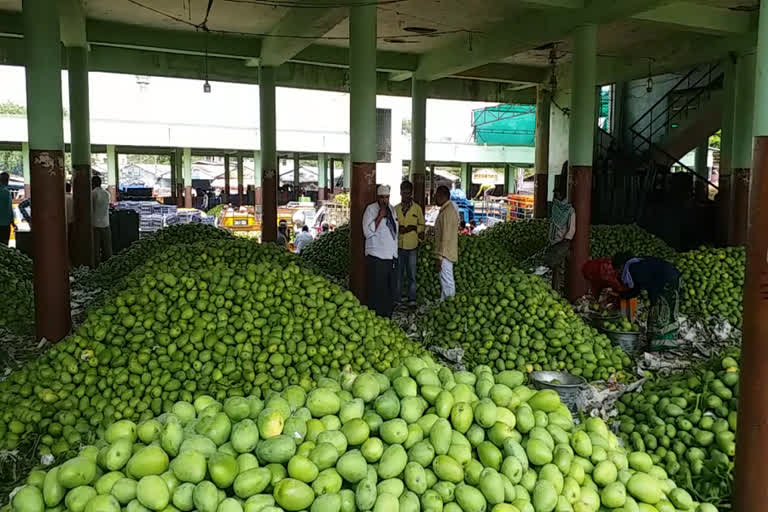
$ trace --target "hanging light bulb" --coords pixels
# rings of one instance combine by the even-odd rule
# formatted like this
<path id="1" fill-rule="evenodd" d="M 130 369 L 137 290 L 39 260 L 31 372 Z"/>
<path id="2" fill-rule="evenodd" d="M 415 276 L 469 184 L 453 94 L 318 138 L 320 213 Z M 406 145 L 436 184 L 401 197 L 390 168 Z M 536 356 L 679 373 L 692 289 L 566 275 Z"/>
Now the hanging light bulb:
<path id="1" fill-rule="evenodd" d="M 207 94 L 210 93 L 212 89 L 208 79 L 208 31 L 206 27 L 205 45 L 204 66 L 205 77 L 205 81 L 203 87 L 203 92 Z"/>
<path id="2" fill-rule="evenodd" d="M 204 82 L 203 89 L 204 93 L 211 93 L 211 86 L 208 80 L 206 78 L 205 84 Z"/>

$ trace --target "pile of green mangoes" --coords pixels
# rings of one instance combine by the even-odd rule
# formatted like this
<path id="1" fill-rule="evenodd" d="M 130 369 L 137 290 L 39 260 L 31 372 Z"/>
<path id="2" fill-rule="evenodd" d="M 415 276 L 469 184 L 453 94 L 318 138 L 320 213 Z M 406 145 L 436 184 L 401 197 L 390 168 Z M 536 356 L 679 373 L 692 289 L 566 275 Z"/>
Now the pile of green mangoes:
<path id="1" fill-rule="evenodd" d="M 622 318 L 618 320 L 604 321 L 602 324 L 602 328 L 604 331 L 617 332 L 640 332 L 640 326 L 634 322 L 630 322 L 627 318 Z"/>
<path id="2" fill-rule="evenodd" d="M 625 394 L 617 404 L 619 412 L 619 431 L 627 446 L 640 451 L 647 451 L 655 463 L 663 466 L 668 474 L 679 485 L 694 492 L 697 496 L 718 501 L 729 501 L 731 493 L 739 392 L 739 349 L 731 349 L 705 366 L 645 383 L 642 393 Z"/>
<path id="3" fill-rule="evenodd" d="M 514 265 L 514 261 L 509 253 L 498 248 L 492 239 L 482 236 L 460 236 L 458 246 L 458 260 L 453 267 L 454 278 L 457 292 L 469 292 L 476 289 L 492 287 L 498 275 L 510 271 Z M 441 290 L 434 251 L 434 246 L 432 240 L 420 245 L 417 267 L 417 289 L 420 300 L 434 301 L 440 298 Z"/>
<path id="4" fill-rule="evenodd" d="M 16 249 L 0 244 L 0 268 L 20 277 L 31 280 L 33 276 L 33 264 L 32 260 L 20 251 Z"/>
<path id="5" fill-rule="evenodd" d="M 108 260 L 92 271 L 80 277 L 76 282 L 76 286 L 86 289 L 100 288 L 109 289 L 119 284 L 122 279 L 153 256 L 172 246 L 179 244 L 188 244 L 197 242 L 223 240 L 230 240 L 234 238 L 229 232 L 209 225 L 199 224 L 182 224 L 167 227 L 148 236 L 140 238 L 128 248 Z"/>
<path id="6" fill-rule="evenodd" d="M 522 385 L 523 374 L 511 370 L 494 376 L 489 367 L 478 367 L 474 373 L 457 373 L 415 357 L 406 357 L 403 364 L 382 372 L 342 373 L 339 380 L 323 379 L 311 387 L 292 386 L 263 396 L 231 397 L 220 403 L 210 396 L 170 404 L 167 414 L 137 422 L 121 420 L 109 425 L 95 444 L 83 447 L 79 454 L 46 471 L 33 471 L 12 499 L 12 512 L 42 512 L 56 508 L 73 512 L 144 512 L 148 511 L 251 512 L 309 511 L 314 512 L 438 512 L 669 511 L 716 512 L 715 506 L 698 503 L 642 451 L 627 453 L 601 419 L 590 418 L 577 428 L 555 391 L 534 391 Z"/>
<path id="7" fill-rule="evenodd" d="M 611 258 L 618 253 L 625 251 L 636 257 L 643 256 L 654 256 L 672 262 L 676 256 L 676 251 L 659 238 L 636 225 L 591 225 L 590 244 L 590 252 L 591 258 Z"/>
<path id="8" fill-rule="evenodd" d="M 545 370 L 558 370 L 582 376 L 588 380 L 606 379 L 631 365 L 630 359 L 619 347 L 613 346 L 608 338 L 583 322 L 570 305 L 541 279 L 518 270 L 512 270 L 503 275 L 498 275 L 493 286 L 459 294 L 444 301 L 426 316 L 428 343 L 449 347 L 460 346 L 464 348 L 464 361 L 470 365 L 489 364 L 498 370 L 517 369 L 522 371 Z"/>
<path id="9" fill-rule="evenodd" d="M 16 334 L 30 334 L 34 329 L 34 317 L 33 264 L 31 259 L 16 249 L 0 245 L 0 312 L 0 329 L 6 329 Z"/>
<path id="10" fill-rule="evenodd" d="M 745 277 L 746 262 L 745 249 L 741 247 L 731 247 L 727 248 L 704 248 L 680 254 L 675 264 L 681 273 L 681 294 L 682 312 L 689 316 L 705 318 L 714 317 L 726 319 L 734 326 L 741 327 L 743 310 L 743 289 Z"/>
<path id="11" fill-rule="evenodd" d="M 516 263 L 521 263 L 544 249 L 548 244 L 549 219 L 525 219 L 511 222 L 505 222 L 499 223 L 482 232 L 479 236 L 490 239 L 498 249 L 510 254 Z"/>
<path id="12" fill-rule="evenodd" d="M 344 282 L 349 278 L 349 245 L 350 229 L 349 225 L 344 225 L 334 230 L 320 236 L 305 247 L 300 254 L 302 260 L 312 265 L 325 275 Z"/>
<path id="13" fill-rule="evenodd" d="M 260 245 L 241 238 L 172 246 L 132 272 L 101 306 L 92 309 L 78 331 L 0 382 L 0 449 L 13 449 L 23 442 L 39 437 L 39 452 L 58 456 L 78 445 L 89 431 L 119 419 L 142 420 L 169 410 L 175 400 L 191 401 L 206 393 L 220 400 L 233 396 L 261 395 L 297 384 L 308 390 L 316 380 L 348 367 L 358 371 L 373 369 L 383 371 L 409 355 L 424 353 L 420 345 L 409 340 L 395 325 L 360 305 L 352 294 L 296 264 L 297 257 L 271 244 Z"/>

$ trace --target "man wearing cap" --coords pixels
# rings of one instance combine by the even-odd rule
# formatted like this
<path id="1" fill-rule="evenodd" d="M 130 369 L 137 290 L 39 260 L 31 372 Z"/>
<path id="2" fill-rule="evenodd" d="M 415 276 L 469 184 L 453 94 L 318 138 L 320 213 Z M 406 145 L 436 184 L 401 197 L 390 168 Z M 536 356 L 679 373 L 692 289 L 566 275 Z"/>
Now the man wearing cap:
<path id="1" fill-rule="evenodd" d="M 390 187 L 385 185 L 380 185 L 377 189 L 377 200 L 366 208 L 363 218 L 363 232 L 365 240 L 365 250 L 368 280 L 368 307 L 383 317 L 391 317 L 396 285 L 396 277 L 395 270 L 397 262 L 398 248 L 398 228 L 395 211 L 389 203 Z"/>

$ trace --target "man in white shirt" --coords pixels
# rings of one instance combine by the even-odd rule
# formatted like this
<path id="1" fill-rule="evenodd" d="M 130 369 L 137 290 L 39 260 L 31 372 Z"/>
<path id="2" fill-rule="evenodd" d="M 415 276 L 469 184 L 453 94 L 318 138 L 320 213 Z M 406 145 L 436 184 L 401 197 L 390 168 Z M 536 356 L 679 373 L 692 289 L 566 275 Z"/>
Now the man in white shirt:
<path id="1" fill-rule="evenodd" d="M 383 317 L 391 317 L 396 289 L 396 269 L 398 250 L 398 226 L 394 208 L 389 204 L 390 186 L 380 185 L 377 189 L 377 201 L 367 206 L 363 218 L 363 232 L 365 240 L 365 250 L 368 280 L 368 307 Z"/>
<path id="2" fill-rule="evenodd" d="M 301 230 L 296 236 L 294 241 L 295 249 L 295 254 L 300 254 L 305 247 L 314 240 L 309 230 L 308 226 L 304 225 Z"/>
<path id="3" fill-rule="evenodd" d="M 109 218 L 109 214 L 110 196 L 109 192 L 101 187 L 102 182 L 100 176 L 92 176 L 92 219 L 94 235 L 94 244 L 96 252 L 96 256 L 95 260 L 97 265 L 102 262 L 108 260 L 112 255 L 112 239 Z"/>

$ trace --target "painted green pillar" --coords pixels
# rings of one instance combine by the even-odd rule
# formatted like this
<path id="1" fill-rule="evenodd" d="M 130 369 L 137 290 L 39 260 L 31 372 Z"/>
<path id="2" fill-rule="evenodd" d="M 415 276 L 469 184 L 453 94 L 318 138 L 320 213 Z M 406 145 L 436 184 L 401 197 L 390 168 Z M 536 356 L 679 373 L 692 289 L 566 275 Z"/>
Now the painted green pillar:
<path id="1" fill-rule="evenodd" d="M 571 244 L 571 251 L 568 261 L 567 296 L 572 302 L 586 294 L 587 285 L 581 271 L 582 266 L 589 259 L 589 242 L 594 134 L 596 130 L 596 107 L 597 25 L 584 25 L 575 30 L 573 36 L 573 68 L 570 124 L 569 129 L 569 199 L 574 208 L 576 216 L 576 231 Z M 556 274 L 553 278 L 555 286 L 558 282 Z"/>
<path id="2" fill-rule="evenodd" d="M 517 168 L 513 167 L 509 164 L 504 164 L 504 194 L 515 194 L 517 185 Z"/>
<path id="3" fill-rule="evenodd" d="M 709 142 L 707 138 L 704 142 L 695 148 L 695 171 L 698 177 L 695 180 L 694 184 L 697 202 L 698 201 L 702 202 L 708 200 L 709 188 L 708 184 L 709 176 L 708 160 L 709 148 Z"/>
<path id="4" fill-rule="evenodd" d="M 368 3 L 350 7 L 349 27 L 350 31 L 350 71 L 350 150 L 352 163 L 350 181 L 350 289 L 361 302 L 366 300 L 367 293 L 362 219 L 366 206 L 376 200 L 376 148 L 377 144 L 376 129 L 376 87 L 377 83 L 376 60 L 377 38 L 377 5 Z"/>
<path id="5" fill-rule="evenodd" d="M 239 206 L 243 206 L 245 203 L 245 194 L 244 171 L 244 160 L 242 154 L 237 154 L 237 170 L 238 188 L 238 192 Z"/>
<path id="6" fill-rule="evenodd" d="M 732 223 L 732 211 L 733 207 L 732 196 L 733 143 L 735 95 L 735 85 L 736 63 L 729 57 L 724 60 L 724 72 L 723 109 L 721 131 L 721 144 L 719 170 L 717 202 L 718 210 L 718 242 L 722 245 L 728 245 L 730 227 Z"/>
<path id="7" fill-rule="evenodd" d="M 117 192 L 119 185 L 119 167 L 116 148 L 114 145 L 106 145 L 107 155 L 107 180 L 108 190 L 110 193 L 112 202 L 117 202 Z"/>
<path id="8" fill-rule="evenodd" d="M 262 181 L 261 160 L 261 151 L 254 151 L 253 155 L 254 163 L 253 169 L 254 175 L 254 206 L 262 204 L 262 189 L 261 185 Z"/>
<path id="9" fill-rule="evenodd" d="M 275 242 L 277 235 L 277 199 L 278 167 L 276 145 L 275 69 L 271 67 L 260 67 L 259 86 L 260 132 L 262 194 L 262 242 Z"/>
<path id="10" fill-rule="evenodd" d="M 296 200 L 298 200 L 300 184 L 300 157 L 299 153 L 293 153 L 293 189 L 296 196 Z"/>
<path id="11" fill-rule="evenodd" d="M 745 245 L 747 241 L 747 226 L 748 222 L 750 178 L 753 160 L 753 151 L 756 63 L 756 53 L 750 53 L 739 57 L 737 64 L 734 104 L 734 124 L 732 154 L 732 206 L 733 212 L 731 229 L 729 239 L 730 245 Z"/>
<path id="12" fill-rule="evenodd" d="M 318 178 L 318 200 L 324 200 L 329 199 L 328 182 L 327 155 L 324 153 L 319 153 L 317 162 Z"/>
<path id="13" fill-rule="evenodd" d="M 471 164 L 465 162 L 460 164 L 460 175 L 461 189 L 465 191 L 467 197 L 469 197 L 471 186 L 472 168 Z"/>
<path id="14" fill-rule="evenodd" d="M 74 218 L 70 220 L 70 227 L 73 231 L 70 246 L 72 263 L 76 266 L 93 266 L 95 257 L 91 213 L 91 161 L 89 115 L 88 48 L 76 46 L 68 48 L 68 70 L 72 171 L 72 187 Z"/>
<path id="15" fill-rule="evenodd" d="M 192 208 L 192 165 L 191 148 L 183 148 L 182 161 L 183 182 L 184 190 L 184 208 Z"/>
<path id="16" fill-rule="evenodd" d="M 22 142 L 22 163 L 23 167 L 24 189 L 24 198 L 30 197 L 31 189 L 31 183 L 30 156 L 29 142 Z"/>
<path id="17" fill-rule="evenodd" d="M 343 156 L 343 177 L 342 184 L 345 191 L 349 192 L 351 184 L 351 171 L 352 165 L 351 156 L 352 155 L 348 154 Z"/>
<path id="18" fill-rule="evenodd" d="M 56 0 L 22 0 L 26 74 L 26 88 L 31 194 L 35 202 L 32 225 L 33 238 L 35 321 L 37 338 L 56 343 L 67 335 L 71 325 L 68 253 L 64 193 L 65 179 L 62 100 L 60 30 L 57 4 Z"/>
<path id="19" fill-rule="evenodd" d="M 537 99 L 535 121 L 535 164 L 534 187 L 534 218 L 547 218 L 548 208 L 548 193 L 549 155 L 550 141 L 551 93 L 547 85 L 539 84 L 537 88 Z"/>
<path id="20" fill-rule="evenodd" d="M 414 78 L 412 81 L 412 95 L 411 99 L 412 107 L 411 132 L 411 153 L 410 178 L 414 187 L 414 201 L 424 208 L 425 204 L 425 184 L 426 164 L 425 160 L 426 142 L 426 111 L 428 82 Z"/>
<path id="21" fill-rule="evenodd" d="M 768 489 L 765 484 L 768 474 L 768 467 L 765 463 L 768 451 L 768 374 L 765 370 L 768 365 L 768 299 L 765 292 L 768 272 L 768 209 L 768 106 L 768 0 L 762 0 L 759 21 L 754 107 L 754 137 L 747 252 L 747 263 L 744 296 L 742 358 L 740 385 L 740 397 L 737 438 L 734 496 L 734 511 L 746 511 L 761 507 L 760 503 L 768 502 Z"/>

